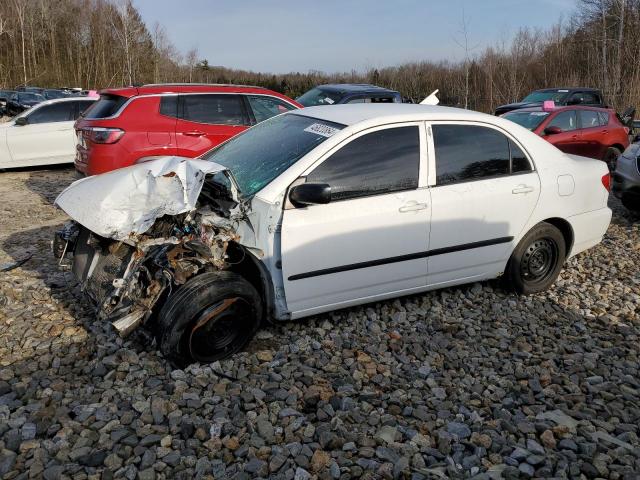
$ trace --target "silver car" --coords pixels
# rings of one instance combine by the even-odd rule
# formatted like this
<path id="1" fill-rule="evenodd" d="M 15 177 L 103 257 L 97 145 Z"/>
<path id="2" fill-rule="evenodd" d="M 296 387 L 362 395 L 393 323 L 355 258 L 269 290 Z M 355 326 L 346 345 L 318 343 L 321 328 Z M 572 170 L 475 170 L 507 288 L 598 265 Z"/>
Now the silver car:
<path id="1" fill-rule="evenodd" d="M 640 212 L 640 142 L 633 143 L 618 157 L 615 171 L 612 175 L 612 191 L 617 198 L 620 198 L 624 206 L 628 209 L 635 212 Z"/>

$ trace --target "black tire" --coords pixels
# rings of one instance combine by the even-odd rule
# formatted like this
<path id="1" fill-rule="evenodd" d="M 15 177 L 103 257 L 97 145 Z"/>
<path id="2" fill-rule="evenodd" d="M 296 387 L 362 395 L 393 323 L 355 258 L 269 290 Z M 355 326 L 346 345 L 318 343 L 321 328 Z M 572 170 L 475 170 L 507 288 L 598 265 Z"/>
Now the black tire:
<path id="1" fill-rule="evenodd" d="M 508 263 L 505 278 L 511 287 L 518 293 L 527 295 L 537 293 L 546 290 L 551 286 L 558 276 L 566 258 L 566 247 L 565 240 L 561 231 L 553 225 L 545 222 L 541 222 L 530 230 L 522 239 L 514 250 Z"/>
<path id="2" fill-rule="evenodd" d="M 621 198 L 621 201 L 625 208 L 635 213 L 640 213 L 640 197 L 636 196 L 631 196 L 623 194 Z"/>
<path id="3" fill-rule="evenodd" d="M 618 148 L 614 147 L 608 147 L 603 158 L 603 160 L 608 166 L 610 172 L 615 171 L 617 160 L 622 152 Z"/>
<path id="4" fill-rule="evenodd" d="M 189 280 L 167 299 L 158 316 L 158 341 L 161 352 L 171 361 L 180 367 L 195 362 L 208 363 L 227 358 L 241 349 L 250 341 L 259 327 L 262 314 L 262 302 L 256 289 L 246 280 L 238 274 L 227 271 L 206 272 Z"/>

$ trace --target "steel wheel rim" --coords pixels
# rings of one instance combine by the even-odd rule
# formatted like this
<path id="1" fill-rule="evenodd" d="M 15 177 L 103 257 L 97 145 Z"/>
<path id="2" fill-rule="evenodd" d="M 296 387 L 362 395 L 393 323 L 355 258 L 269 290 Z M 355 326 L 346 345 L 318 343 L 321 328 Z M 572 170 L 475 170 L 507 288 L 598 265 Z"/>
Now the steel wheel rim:
<path id="1" fill-rule="evenodd" d="M 549 278 L 553 273 L 557 264 L 558 258 L 558 247 L 555 241 L 551 238 L 545 237 L 533 241 L 526 249 L 522 257 L 520 267 L 521 275 L 524 281 L 530 283 L 538 283 L 543 282 Z"/>
<path id="2" fill-rule="evenodd" d="M 185 333 L 186 347 L 194 360 L 205 363 L 209 363 L 233 353 L 243 346 L 251 330 L 253 311 L 248 302 L 241 298 L 237 297 L 232 299 L 225 299 L 202 310 L 190 325 Z"/>

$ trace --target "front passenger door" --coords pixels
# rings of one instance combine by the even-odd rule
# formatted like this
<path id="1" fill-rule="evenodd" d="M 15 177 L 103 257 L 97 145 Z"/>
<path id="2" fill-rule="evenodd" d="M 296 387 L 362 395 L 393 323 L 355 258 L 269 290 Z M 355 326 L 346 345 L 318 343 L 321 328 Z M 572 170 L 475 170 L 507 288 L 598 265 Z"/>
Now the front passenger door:
<path id="1" fill-rule="evenodd" d="M 426 253 L 429 246 L 429 227 L 430 205 L 429 191 L 419 177 L 426 177 L 426 144 L 422 122 L 380 127 L 355 135 L 328 157 L 305 172 L 306 182 L 328 184 L 331 188 L 331 203 L 284 209 L 281 236 L 282 267 L 287 305 L 294 318 L 346 306 L 418 290 L 425 287 L 427 270 Z"/>

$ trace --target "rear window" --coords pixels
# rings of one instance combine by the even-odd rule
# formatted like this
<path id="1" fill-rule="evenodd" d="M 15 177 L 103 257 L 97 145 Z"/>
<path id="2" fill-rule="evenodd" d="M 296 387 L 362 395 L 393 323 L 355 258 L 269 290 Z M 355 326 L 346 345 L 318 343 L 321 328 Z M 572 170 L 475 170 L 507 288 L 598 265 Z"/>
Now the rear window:
<path id="1" fill-rule="evenodd" d="M 85 111 L 84 118 L 91 119 L 99 119 L 113 116 L 124 104 L 129 98 L 115 95 L 101 95 L 99 100 L 95 104 Z"/>

